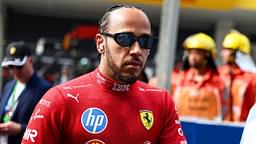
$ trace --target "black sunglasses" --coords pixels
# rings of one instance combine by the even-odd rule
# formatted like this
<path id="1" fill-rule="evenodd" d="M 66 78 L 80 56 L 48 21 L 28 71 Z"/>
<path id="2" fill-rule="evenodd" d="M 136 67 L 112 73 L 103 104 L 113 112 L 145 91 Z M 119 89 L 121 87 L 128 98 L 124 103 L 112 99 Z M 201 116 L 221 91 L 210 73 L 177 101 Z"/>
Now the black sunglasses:
<path id="1" fill-rule="evenodd" d="M 120 33 L 112 34 L 105 32 L 103 32 L 102 35 L 108 36 L 114 39 L 116 43 L 123 47 L 131 47 L 137 40 L 138 42 L 140 47 L 146 49 L 153 49 L 157 42 L 157 38 L 156 38 L 153 36 L 148 34 L 144 34 L 138 37 L 136 37 L 133 33 L 129 32 L 124 32 Z"/>
<path id="2" fill-rule="evenodd" d="M 10 65 L 6 67 L 9 69 L 16 69 L 21 70 L 24 66 L 25 65 L 19 66 Z"/>

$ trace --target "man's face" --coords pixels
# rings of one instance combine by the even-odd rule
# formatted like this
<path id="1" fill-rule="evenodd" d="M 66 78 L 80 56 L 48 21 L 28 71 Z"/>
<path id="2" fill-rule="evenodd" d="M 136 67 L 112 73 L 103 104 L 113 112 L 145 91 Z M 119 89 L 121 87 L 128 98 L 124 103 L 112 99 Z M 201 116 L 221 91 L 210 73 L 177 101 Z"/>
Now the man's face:
<path id="1" fill-rule="evenodd" d="M 191 67 L 198 68 L 202 66 L 205 66 L 207 62 L 206 57 L 206 51 L 198 49 L 189 49 L 188 52 L 188 58 L 189 64 Z"/>
<path id="2" fill-rule="evenodd" d="M 223 64 L 233 64 L 235 61 L 235 51 L 231 49 L 227 48 L 223 48 L 221 52 L 222 60 Z"/>
<path id="3" fill-rule="evenodd" d="M 29 74 L 31 74 L 32 66 L 31 62 L 31 58 L 29 57 L 25 64 L 21 67 L 11 66 L 8 68 L 10 73 L 13 77 L 15 79 L 23 83 L 26 83 L 29 79 L 31 75 Z"/>
<path id="4" fill-rule="evenodd" d="M 138 40 L 129 47 L 122 47 L 111 37 L 103 35 L 99 35 L 101 36 L 96 37 L 97 45 L 97 49 L 103 49 L 103 52 L 101 54 L 101 63 L 99 68 L 101 72 L 114 79 L 124 83 L 131 83 L 135 82 L 138 78 L 144 67 L 148 57 L 150 51 L 149 49 L 141 48 L 138 42 Z M 111 12 L 109 19 L 109 23 L 106 32 L 113 34 L 119 33 L 126 32 L 132 33 L 134 36 L 138 37 L 144 34 L 151 34 L 151 28 L 150 23 L 146 15 L 141 11 L 137 9 L 127 8 L 122 8 Z"/>

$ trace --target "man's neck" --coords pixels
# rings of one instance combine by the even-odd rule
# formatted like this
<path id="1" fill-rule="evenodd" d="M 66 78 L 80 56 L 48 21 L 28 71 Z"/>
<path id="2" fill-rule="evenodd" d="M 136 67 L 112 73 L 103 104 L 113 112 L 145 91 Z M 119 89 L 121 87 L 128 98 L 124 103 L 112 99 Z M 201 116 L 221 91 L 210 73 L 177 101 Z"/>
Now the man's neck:
<path id="1" fill-rule="evenodd" d="M 208 67 L 204 66 L 202 66 L 198 68 L 194 68 L 196 75 L 201 75 L 202 76 L 206 74 L 208 70 Z"/>
<path id="2" fill-rule="evenodd" d="M 26 84 L 32 77 L 35 71 L 34 70 L 30 72 L 22 79 L 19 79 L 19 82 Z"/>

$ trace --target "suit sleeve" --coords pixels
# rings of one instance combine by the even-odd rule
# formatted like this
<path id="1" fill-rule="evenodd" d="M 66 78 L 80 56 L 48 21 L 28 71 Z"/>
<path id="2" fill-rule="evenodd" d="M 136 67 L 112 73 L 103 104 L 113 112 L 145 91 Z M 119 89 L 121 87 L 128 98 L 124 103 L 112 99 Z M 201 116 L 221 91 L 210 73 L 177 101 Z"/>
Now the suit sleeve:
<path id="1" fill-rule="evenodd" d="M 34 110 L 26 129 L 22 140 L 22 144 L 32 144 L 36 143 L 38 144 L 42 144 L 47 142 L 47 144 L 60 144 L 61 142 L 61 133 L 63 121 L 65 113 L 64 114 L 65 108 L 64 99 L 61 94 L 58 90 L 57 88 L 52 88 L 45 94 L 39 102 Z"/>
<path id="2" fill-rule="evenodd" d="M 161 134 L 160 140 L 160 144 L 187 144 L 185 136 L 184 136 L 182 128 L 180 122 L 179 117 L 176 110 L 172 97 L 170 96 L 166 93 L 165 104 L 166 108 L 165 109 L 165 115 L 163 128 Z"/>

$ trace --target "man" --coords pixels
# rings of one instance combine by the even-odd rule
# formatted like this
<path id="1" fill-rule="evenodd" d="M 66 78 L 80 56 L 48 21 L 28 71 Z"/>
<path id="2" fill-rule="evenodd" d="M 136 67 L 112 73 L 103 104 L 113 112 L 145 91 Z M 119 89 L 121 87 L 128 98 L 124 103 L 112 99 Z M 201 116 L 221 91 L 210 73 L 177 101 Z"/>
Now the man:
<path id="1" fill-rule="evenodd" d="M 229 121 L 245 121 L 251 107 L 254 103 L 253 99 L 255 99 L 255 85 L 253 81 L 252 81 L 255 76 L 249 69 L 245 69 L 244 65 L 249 65 L 245 62 L 249 61 L 238 62 L 244 59 L 242 59 L 245 55 L 250 55 L 250 44 L 249 40 L 246 36 L 242 34 L 237 31 L 232 31 L 226 35 L 223 41 L 222 46 L 223 48 L 221 53 L 222 59 L 224 65 L 219 68 L 219 71 L 223 80 L 228 91 L 227 95 L 224 96 L 223 101 L 223 108 L 224 120 Z M 251 70 L 254 66 L 250 66 Z M 243 106 L 243 103 L 247 104 Z"/>
<path id="2" fill-rule="evenodd" d="M 167 92 L 163 90 L 150 87 L 144 83 L 137 80 L 144 67 L 151 48 L 153 48 L 156 41 L 151 34 L 151 27 L 149 19 L 143 11 L 132 6 L 124 5 L 119 5 L 111 8 L 101 19 L 99 25 L 99 32 L 96 36 L 96 46 L 100 56 L 100 63 L 97 69 L 92 72 L 65 83 L 57 86 L 48 91 L 42 99 L 45 103 L 39 103 L 36 107 L 23 138 L 23 144 L 36 143 L 58 144 L 63 143 L 79 143 L 90 144 L 94 143 L 103 144 L 115 143 L 130 144 L 140 143 L 149 144 L 157 143 L 164 144 L 181 144 L 186 143 L 177 114 L 174 108 L 174 104 Z M 40 117 L 32 119 L 36 116 Z"/>
<path id="3" fill-rule="evenodd" d="M 214 40 L 208 35 L 204 33 L 196 33 L 186 38 L 183 45 L 186 50 L 183 68 L 183 72 L 179 75 L 181 79 L 174 83 L 176 84 L 174 91 L 174 97 L 178 112 L 184 118 L 195 118 L 212 120 L 221 121 L 221 99 L 223 92 L 224 87 L 218 73 L 216 66 L 214 62 L 214 58 L 216 50 Z"/>
<path id="4" fill-rule="evenodd" d="M 26 43 L 22 42 L 12 42 L 7 47 L 6 54 L 2 62 L 1 66 L 8 69 L 10 73 L 14 79 L 7 83 L 4 89 L 1 97 L 0 108 L 0 122 L 1 120 L 0 129 L 0 143 L 3 144 L 7 143 L 10 144 L 20 144 L 28 122 L 33 110 L 37 103 L 43 95 L 50 87 L 51 85 L 47 82 L 38 77 L 33 67 L 33 63 L 30 49 L 29 48 Z"/>

